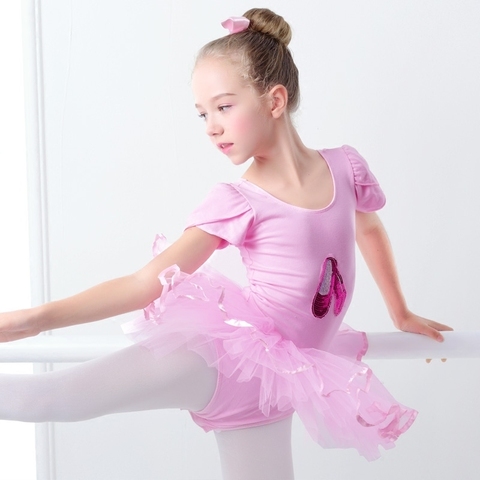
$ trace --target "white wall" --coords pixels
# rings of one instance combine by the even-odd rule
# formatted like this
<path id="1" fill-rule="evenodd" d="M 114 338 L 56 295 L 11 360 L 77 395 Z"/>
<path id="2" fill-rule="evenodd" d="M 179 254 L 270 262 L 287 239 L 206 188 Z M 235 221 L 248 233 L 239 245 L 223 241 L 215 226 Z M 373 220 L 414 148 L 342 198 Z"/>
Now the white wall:
<path id="1" fill-rule="evenodd" d="M 204 42 L 224 34 L 219 21 L 252 7 L 249 2 L 225 0 L 138 2 L 124 0 L 30 1 L 38 6 L 42 78 L 41 95 L 45 169 L 48 284 L 48 298 L 66 296 L 102 280 L 131 271 L 149 260 L 151 240 L 159 230 L 173 240 L 181 231 L 187 215 L 215 182 L 237 178 L 242 173 L 212 149 L 194 110 L 189 81 L 195 53 Z M 386 191 L 389 202 L 382 215 L 392 239 L 404 288 L 412 309 L 462 330 L 478 330 L 476 312 L 479 230 L 476 214 L 480 201 L 477 185 L 479 155 L 475 144 L 480 128 L 480 96 L 478 89 L 480 70 L 480 3 L 473 1 L 434 0 L 397 2 L 341 0 L 334 2 L 267 0 L 262 4 L 285 16 L 295 31 L 291 47 L 301 73 L 302 105 L 296 121 L 304 141 L 312 147 L 329 147 L 349 142 L 364 154 Z M 476 403 L 480 390 L 478 361 L 459 360 L 427 364 L 422 361 L 374 362 L 375 369 L 397 398 L 421 411 L 417 422 L 408 434 L 378 462 L 369 464 L 352 452 L 323 451 L 311 441 L 297 423 L 294 434 L 295 461 L 298 479 L 424 479 L 477 478 L 480 423 Z M 185 413 L 157 412 L 150 414 L 115 416 L 74 425 L 53 426 L 54 468 L 58 480 L 116 478 L 218 479 L 219 475 L 213 438 L 192 425 Z M 353 326 L 371 331 L 392 329 L 379 295 L 360 261 L 356 297 L 347 318 Z M 120 334 L 121 318 L 97 324 L 72 328 L 61 334 Z M 223 267 L 239 275 L 237 267 L 223 261 Z"/>
<path id="2" fill-rule="evenodd" d="M 0 264 L 0 312 L 28 307 L 30 301 L 29 288 L 29 268 L 26 170 L 25 145 L 25 132 L 23 92 L 21 9 L 17 0 L 0 2 L 0 55 L 1 63 L 0 88 Z M 35 478 L 35 468 L 34 425 L 0 420 L 0 478 L 11 480 L 30 480 Z M 32 364 L 0 364 L 0 373 L 32 373 Z"/>

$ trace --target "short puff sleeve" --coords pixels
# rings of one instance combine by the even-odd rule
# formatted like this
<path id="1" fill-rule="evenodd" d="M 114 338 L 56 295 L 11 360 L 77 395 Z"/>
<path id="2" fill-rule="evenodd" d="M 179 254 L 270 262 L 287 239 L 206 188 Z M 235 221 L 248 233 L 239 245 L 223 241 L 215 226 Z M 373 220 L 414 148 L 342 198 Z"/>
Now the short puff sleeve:
<path id="1" fill-rule="evenodd" d="M 386 199 L 384 194 L 376 178 L 370 170 L 366 161 L 353 147 L 346 145 L 342 147 L 350 162 L 353 172 L 356 198 L 357 202 L 356 210 L 362 212 L 372 212 L 380 209 L 385 205 Z"/>
<path id="2" fill-rule="evenodd" d="M 225 183 L 218 183 L 210 192 L 205 199 L 190 215 L 187 220 L 187 228 L 195 226 L 210 234 L 220 237 L 223 240 L 218 247 L 220 249 L 224 248 L 230 244 L 237 246 L 241 245 L 244 241 L 248 230 L 253 220 L 254 214 L 250 205 L 245 198 L 233 185 Z"/>

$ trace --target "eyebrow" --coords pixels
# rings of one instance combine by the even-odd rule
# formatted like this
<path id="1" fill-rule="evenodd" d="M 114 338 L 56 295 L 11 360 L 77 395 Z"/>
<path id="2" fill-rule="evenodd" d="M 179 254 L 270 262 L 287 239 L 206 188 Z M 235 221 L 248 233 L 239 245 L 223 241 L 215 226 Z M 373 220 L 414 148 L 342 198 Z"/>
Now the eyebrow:
<path id="1" fill-rule="evenodd" d="M 235 96 L 238 94 L 232 93 L 221 93 L 217 95 L 216 95 L 213 97 L 212 97 L 211 101 L 215 101 L 219 99 L 220 98 L 228 96 Z M 195 104 L 196 109 L 202 106 L 199 104 Z"/>

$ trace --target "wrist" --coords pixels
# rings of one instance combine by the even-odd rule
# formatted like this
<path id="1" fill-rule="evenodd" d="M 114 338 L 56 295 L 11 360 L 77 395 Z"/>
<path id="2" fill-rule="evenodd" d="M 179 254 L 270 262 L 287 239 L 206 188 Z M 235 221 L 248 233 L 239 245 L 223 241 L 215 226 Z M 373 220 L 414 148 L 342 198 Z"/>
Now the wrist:
<path id="1" fill-rule="evenodd" d="M 34 336 L 44 331 L 51 329 L 52 327 L 47 325 L 47 319 L 50 317 L 49 312 L 51 308 L 50 303 L 45 304 L 34 307 L 29 310 L 28 323 L 32 332 Z"/>
<path id="2" fill-rule="evenodd" d="M 394 325 L 398 327 L 399 326 L 401 325 L 404 320 L 408 318 L 411 314 L 410 310 L 408 309 L 406 305 L 402 305 L 402 306 L 395 309 L 393 309 L 389 310 L 390 316 Z"/>

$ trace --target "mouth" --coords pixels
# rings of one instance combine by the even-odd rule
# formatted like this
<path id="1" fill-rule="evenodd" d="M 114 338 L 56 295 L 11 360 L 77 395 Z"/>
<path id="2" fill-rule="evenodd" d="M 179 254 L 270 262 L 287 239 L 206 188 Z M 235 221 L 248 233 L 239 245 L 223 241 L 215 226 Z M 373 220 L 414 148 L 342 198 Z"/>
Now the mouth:
<path id="1" fill-rule="evenodd" d="M 227 154 L 233 145 L 233 143 L 221 143 L 217 144 L 217 146 L 220 150 L 222 153 Z"/>

